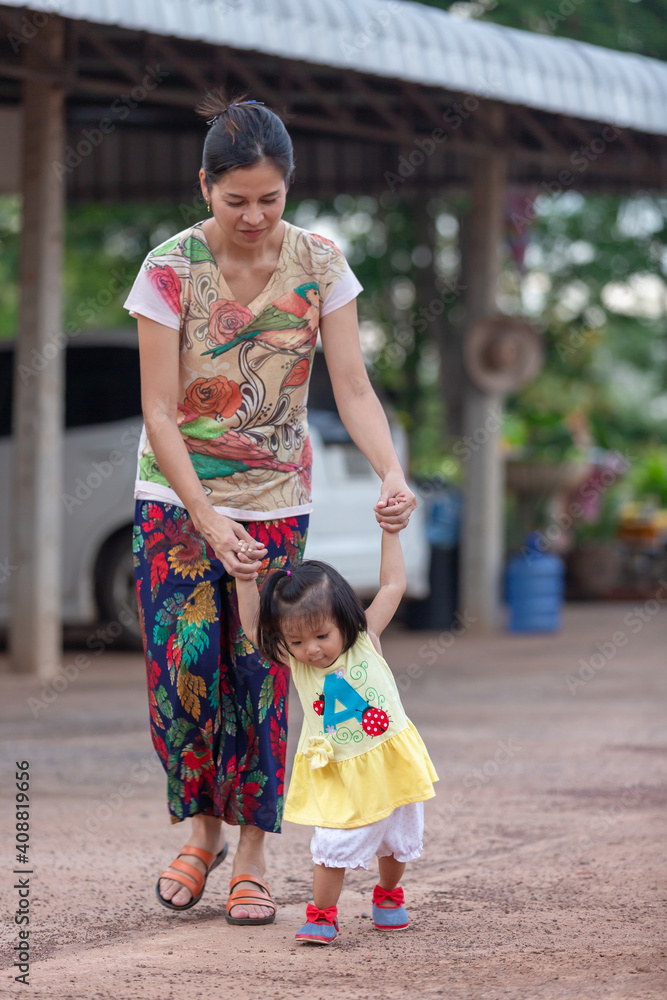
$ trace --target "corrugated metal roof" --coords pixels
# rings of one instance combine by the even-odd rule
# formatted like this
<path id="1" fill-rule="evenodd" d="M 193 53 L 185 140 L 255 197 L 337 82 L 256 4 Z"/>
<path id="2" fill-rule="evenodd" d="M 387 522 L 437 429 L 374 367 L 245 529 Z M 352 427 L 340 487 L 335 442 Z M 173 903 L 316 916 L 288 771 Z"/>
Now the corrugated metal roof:
<path id="1" fill-rule="evenodd" d="M 667 134 L 667 65 L 657 60 L 572 41 L 456 17 L 438 9 L 403 0 L 58 0 L 58 13 L 65 17 L 217 44 L 410 81 L 568 115 L 611 123 L 651 133 Z M 2 0 L 5 5 L 53 11 L 53 2 Z"/>

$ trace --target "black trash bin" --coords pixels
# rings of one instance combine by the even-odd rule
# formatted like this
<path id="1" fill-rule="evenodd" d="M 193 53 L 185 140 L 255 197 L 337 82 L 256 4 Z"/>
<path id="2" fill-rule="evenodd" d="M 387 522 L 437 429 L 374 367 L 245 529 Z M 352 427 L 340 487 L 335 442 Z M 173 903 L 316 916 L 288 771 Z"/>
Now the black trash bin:
<path id="1" fill-rule="evenodd" d="M 413 629 L 448 630 L 456 624 L 456 613 L 458 609 L 458 568 L 461 510 L 461 493 L 454 485 L 440 483 L 422 483 L 420 492 L 428 497 L 426 501 L 426 535 L 430 545 L 430 561 L 429 570 L 430 592 L 426 598 L 410 602 L 407 606 L 406 625 Z"/>

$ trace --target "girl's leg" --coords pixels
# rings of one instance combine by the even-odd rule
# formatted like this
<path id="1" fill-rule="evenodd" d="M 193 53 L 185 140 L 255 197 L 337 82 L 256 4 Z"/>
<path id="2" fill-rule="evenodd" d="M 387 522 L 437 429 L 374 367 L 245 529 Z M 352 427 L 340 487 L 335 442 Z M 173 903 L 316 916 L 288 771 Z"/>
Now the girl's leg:
<path id="1" fill-rule="evenodd" d="M 406 867 L 406 862 L 398 862 L 392 855 L 378 858 L 379 878 L 379 885 L 385 890 L 390 891 L 396 888 L 400 883 Z M 391 900 L 384 900 L 386 901 L 376 904 L 382 906 L 394 906 Z"/>
<path id="2" fill-rule="evenodd" d="M 313 880 L 313 897 L 315 906 L 322 910 L 332 906 L 336 906 L 341 893 L 344 880 L 345 868 L 332 868 L 317 864 L 314 869 Z"/>
<path id="3" fill-rule="evenodd" d="M 342 888 L 346 868 L 335 868 L 316 863 L 313 878 L 313 892 L 314 904 L 308 904 L 306 908 L 306 923 L 295 933 L 295 938 L 298 942 L 325 945 L 331 944 L 338 936 L 337 904 Z"/>

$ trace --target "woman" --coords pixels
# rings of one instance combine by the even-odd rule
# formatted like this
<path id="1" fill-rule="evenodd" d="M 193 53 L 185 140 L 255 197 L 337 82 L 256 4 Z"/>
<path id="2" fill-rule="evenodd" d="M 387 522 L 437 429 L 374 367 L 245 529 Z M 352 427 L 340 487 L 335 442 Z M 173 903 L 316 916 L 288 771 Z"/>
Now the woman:
<path id="1" fill-rule="evenodd" d="M 198 110 L 209 122 L 199 178 L 210 216 L 149 252 L 125 305 L 138 320 L 144 430 L 139 448 L 134 539 L 137 590 L 144 637 L 153 741 L 167 772 L 171 822 L 192 817 L 190 841 L 157 881 L 157 898 L 171 909 L 188 909 L 200 899 L 208 874 L 227 853 L 221 820 L 241 828 L 227 907 L 227 921 L 248 924 L 272 922 L 276 908 L 264 879 L 264 831 L 280 832 L 287 730 L 286 678 L 281 667 L 262 658 L 245 638 L 239 620 L 234 577 L 260 580 L 275 567 L 288 568 L 303 555 L 310 510 L 310 449 L 306 417 L 307 386 L 318 327 L 341 419 L 383 482 L 375 513 L 382 527 L 393 532 L 404 527 L 417 503 L 403 476 L 383 410 L 370 385 L 360 351 L 355 300 L 361 286 L 332 242 L 286 223 L 281 217 L 294 167 L 292 143 L 280 118 L 260 103 L 240 98 L 230 103 L 222 90 L 207 96 Z"/>

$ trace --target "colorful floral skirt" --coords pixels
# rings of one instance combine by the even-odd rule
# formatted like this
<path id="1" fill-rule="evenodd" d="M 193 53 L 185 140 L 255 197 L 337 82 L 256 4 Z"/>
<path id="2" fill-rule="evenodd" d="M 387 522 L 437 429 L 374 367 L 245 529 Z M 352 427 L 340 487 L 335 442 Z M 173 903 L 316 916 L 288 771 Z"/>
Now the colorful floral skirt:
<path id="1" fill-rule="evenodd" d="M 282 819 L 288 710 L 287 702 L 288 680 L 286 668 L 263 658 L 247 640 L 240 625 L 235 584 L 182 507 L 155 501 L 136 501 L 133 549 L 138 602 L 146 660 L 152 741 L 168 776 L 168 808 L 174 823 L 197 813 L 221 817 L 228 823 L 252 825 L 278 833 Z M 268 549 L 258 580 L 259 585 L 272 569 L 289 567 L 303 557 L 309 517 L 305 515 L 280 520 L 243 522 L 249 534 Z"/>

